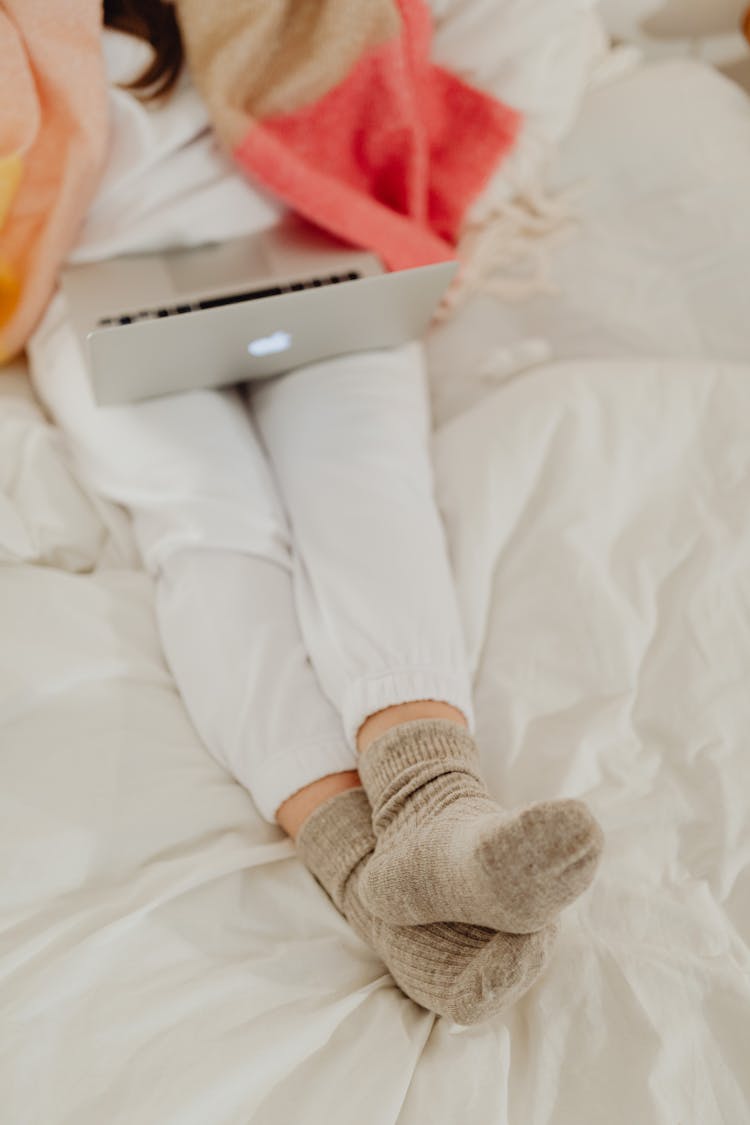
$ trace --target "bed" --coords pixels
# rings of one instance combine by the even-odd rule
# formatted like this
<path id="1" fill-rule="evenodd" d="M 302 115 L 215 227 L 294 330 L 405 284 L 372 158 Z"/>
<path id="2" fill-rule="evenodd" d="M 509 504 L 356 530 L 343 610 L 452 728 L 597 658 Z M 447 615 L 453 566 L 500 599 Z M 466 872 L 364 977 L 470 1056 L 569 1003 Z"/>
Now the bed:
<path id="1" fill-rule="evenodd" d="M 248 794 L 210 758 L 190 724 L 160 652 L 150 578 L 141 570 L 125 514 L 91 495 L 77 476 L 60 433 L 44 418 L 22 366 L 0 380 L 0 1117 L 4 1125 L 270 1125 L 309 1123 L 532 1125 L 738 1125 L 750 1119 L 750 766 L 750 527 L 750 330 L 750 103 L 742 91 L 701 63 L 681 59 L 625 65 L 591 85 L 561 152 L 560 183 L 580 185 L 578 230 L 552 254 L 553 291 L 513 305 L 479 295 L 427 339 L 433 394 L 436 479 L 474 672 L 480 749 L 492 792 L 511 806 L 555 796 L 582 796 L 605 827 L 606 849 L 595 884 L 563 917 L 560 939 L 548 970 L 521 1002 L 486 1026 L 466 1029 L 435 1018 L 409 1001 L 330 905 L 281 832 L 259 818 Z"/>

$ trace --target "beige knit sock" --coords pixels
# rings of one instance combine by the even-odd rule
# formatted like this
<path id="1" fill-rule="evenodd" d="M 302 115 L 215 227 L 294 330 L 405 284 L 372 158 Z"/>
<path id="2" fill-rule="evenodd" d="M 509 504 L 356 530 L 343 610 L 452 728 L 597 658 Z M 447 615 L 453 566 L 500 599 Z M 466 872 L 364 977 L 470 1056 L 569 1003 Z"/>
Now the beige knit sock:
<path id="1" fill-rule="evenodd" d="M 439 923 L 421 926 L 394 926 L 372 915 L 361 900 L 360 887 L 375 845 L 369 802 L 362 788 L 354 788 L 334 796 L 317 808 L 302 826 L 295 843 L 300 857 L 359 936 L 380 956 L 403 992 L 422 1007 L 464 1025 L 476 1024 L 506 1009 L 530 988 L 549 960 L 557 929 L 554 925 L 532 935 L 503 934 L 472 925 Z"/>
<path id="2" fill-rule="evenodd" d="M 512 933 L 531 933 L 546 925 L 590 885 L 602 850 L 603 835 L 597 822 L 584 804 L 572 798 L 539 802 L 516 813 L 506 812 L 492 799 L 480 775 L 477 746 L 465 727 L 446 719 L 418 719 L 395 726 L 373 741 L 360 756 L 359 773 L 372 807 L 377 846 L 362 878 L 361 895 L 368 908 L 385 920 L 402 924 L 426 924 L 441 920 L 470 923 Z"/>

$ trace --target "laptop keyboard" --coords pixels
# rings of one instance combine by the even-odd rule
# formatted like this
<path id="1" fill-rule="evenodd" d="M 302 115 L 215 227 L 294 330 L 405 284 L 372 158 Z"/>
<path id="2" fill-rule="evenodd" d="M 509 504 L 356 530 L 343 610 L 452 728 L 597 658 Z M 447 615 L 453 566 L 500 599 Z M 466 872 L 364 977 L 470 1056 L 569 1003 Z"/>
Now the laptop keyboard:
<path id="1" fill-rule="evenodd" d="M 101 326 L 125 325 L 144 320 L 161 318 L 279 295 L 311 288 L 315 288 L 359 279 L 362 275 L 357 272 L 348 273 L 289 283 L 283 285 L 240 292 L 218 297 L 209 298 L 191 303 L 181 303 L 177 305 L 144 310 L 100 319 L 97 323 Z"/>

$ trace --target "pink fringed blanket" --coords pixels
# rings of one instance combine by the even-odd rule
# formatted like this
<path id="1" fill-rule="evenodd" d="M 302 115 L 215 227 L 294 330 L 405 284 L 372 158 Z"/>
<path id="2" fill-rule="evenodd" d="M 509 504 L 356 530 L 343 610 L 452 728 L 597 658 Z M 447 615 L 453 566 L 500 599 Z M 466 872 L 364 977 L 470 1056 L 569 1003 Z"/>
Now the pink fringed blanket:
<path id="1" fill-rule="evenodd" d="M 177 0 L 177 11 L 194 78 L 210 108 L 215 125 L 244 171 L 309 219 L 349 241 L 378 252 L 392 270 L 452 259 L 463 216 L 516 138 L 520 114 L 430 62 L 431 16 L 424 0 L 215 0 Z"/>
<path id="2" fill-rule="evenodd" d="M 207 104 L 217 131 L 245 173 L 307 218 L 348 241 L 379 253 L 391 269 L 452 259 L 464 215 L 516 138 L 520 121 L 518 113 L 430 62 L 431 19 L 422 0 L 175 0 L 191 73 Z M 97 0 L 4 0 L 0 24 L 0 362 L 22 347 L 51 293 L 57 269 L 71 245 L 98 182 L 107 140 L 107 98 L 100 36 L 101 10 Z"/>

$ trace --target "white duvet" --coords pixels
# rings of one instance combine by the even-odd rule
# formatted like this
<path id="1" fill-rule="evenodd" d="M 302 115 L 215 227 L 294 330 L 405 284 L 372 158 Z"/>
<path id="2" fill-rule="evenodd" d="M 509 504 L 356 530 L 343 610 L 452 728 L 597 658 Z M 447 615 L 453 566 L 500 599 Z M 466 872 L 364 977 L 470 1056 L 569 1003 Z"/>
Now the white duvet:
<path id="1" fill-rule="evenodd" d="M 741 1125 L 750 1118 L 750 772 L 748 765 L 750 646 L 750 342 L 736 293 L 748 280 L 749 149 L 720 145 L 727 128 L 750 131 L 750 106 L 710 72 L 688 63 L 635 73 L 592 94 L 566 150 L 568 174 L 594 177 L 581 230 L 556 263 L 562 294 L 492 316 L 483 298 L 430 341 L 437 425 L 434 442 L 436 474 L 475 677 L 479 741 L 491 789 L 510 806 L 563 794 L 585 797 L 604 827 L 607 846 L 595 885 L 564 916 L 560 940 L 547 973 L 513 1010 L 486 1026 L 465 1030 L 434 1018 L 408 1001 L 328 902 L 280 832 L 259 819 L 248 796 L 209 756 L 192 730 L 160 652 L 149 579 L 139 568 L 125 514 L 88 494 L 71 469 L 60 435 L 44 421 L 22 376 L 0 383 L 0 1116 L 1 1125 L 351 1125 L 416 1125 L 467 1122 L 478 1125 Z M 647 135 L 673 153 L 673 124 L 693 113 L 707 123 L 724 172 L 684 160 L 638 163 L 643 137 L 623 136 L 618 122 L 648 107 Z M 639 283 L 659 276 L 673 310 L 689 310 L 693 331 L 685 339 Z M 711 228 L 712 257 L 696 275 L 696 215 Z M 475 375 L 481 358 L 494 355 L 496 382 Z M 695 291 L 709 267 L 715 283 L 698 302 Z M 674 208 L 690 172 L 689 209 Z M 565 334 L 566 310 L 575 305 L 575 331 Z M 647 349 L 663 324 L 663 347 Z"/>

